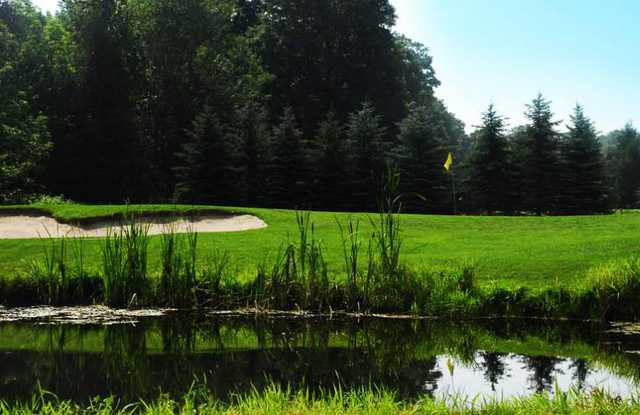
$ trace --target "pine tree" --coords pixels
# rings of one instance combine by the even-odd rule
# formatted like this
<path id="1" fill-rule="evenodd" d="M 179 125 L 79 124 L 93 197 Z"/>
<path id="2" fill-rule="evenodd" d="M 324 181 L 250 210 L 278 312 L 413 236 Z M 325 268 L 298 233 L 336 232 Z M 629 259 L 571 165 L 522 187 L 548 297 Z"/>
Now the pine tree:
<path id="1" fill-rule="evenodd" d="M 360 110 L 350 115 L 347 127 L 347 137 L 349 145 L 349 151 L 352 156 L 352 163 L 349 181 L 349 191 L 351 195 L 352 208 L 356 210 L 371 210 L 376 209 L 376 196 L 381 186 L 385 163 L 384 140 L 387 130 L 383 127 L 382 118 L 369 103 L 365 102 Z"/>
<path id="2" fill-rule="evenodd" d="M 446 211 L 450 203 L 450 194 L 449 181 L 442 166 L 447 153 L 445 146 L 446 134 L 439 117 L 426 107 L 411 104 L 407 115 L 399 124 L 399 145 L 396 151 L 395 159 L 398 163 L 401 175 L 401 191 L 408 196 L 404 199 L 404 207 L 411 211 L 422 211 L 439 212 Z M 422 195 L 422 197 L 411 196 L 414 194 Z"/>
<path id="3" fill-rule="evenodd" d="M 347 202 L 350 197 L 345 179 L 348 175 L 348 167 L 350 162 L 344 129 L 336 118 L 334 112 L 329 112 L 324 120 L 320 123 L 313 149 L 311 154 L 313 161 L 316 179 L 315 192 L 319 207 L 329 210 L 340 210 L 349 206 Z"/>
<path id="4" fill-rule="evenodd" d="M 522 166 L 526 165 L 527 157 L 528 128 L 524 125 L 520 125 L 511 129 L 506 136 L 511 156 L 511 161 L 513 168 L 511 176 L 513 185 L 510 205 L 520 213 L 524 211 L 523 194 L 523 190 L 521 184 L 523 181 L 523 170 Z"/>
<path id="5" fill-rule="evenodd" d="M 623 130 L 615 132 L 613 147 L 608 153 L 607 162 L 608 170 L 612 175 L 613 190 L 615 207 L 620 208 L 630 208 L 637 207 L 639 202 L 638 197 L 638 192 L 640 189 L 640 160 L 640 136 L 632 124 L 628 123 Z"/>
<path id="6" fill-rule="evenodd" d="M 243 202 L 245 191 L 245 170 L 241 163 L 242 157 L 241 143 L 234 131 L 220 123 L 217 117 L 210 107 L 205 107 L 203 111 L 196 116 L 191 129 L 186 132 L 186 140 L 182 145 L 182 150 L 176 155 L 180 164 L 174 168 L 178 180 L 176 185 L 174 197 L 180 201 L 194 203 L 227 204 Z"/>
<path id="7" fill-rule="evenodd" d="M 563 164 L 563 183 L 562 210 L 568 213 L 584 213 L 603 212 L 607 210 L 607 197 L 605 181 L 604 162 L 594 123 L 584 114 L 583 108 L 579 105 L 575 105 L 574 114 L 570 117 L 571 123 L 567 127 L 569 131 L 561 147 Z"/>
<path id="8" fill-rule="evenodd" d="M 139 85 L 136 78 L 141 73 L 137 54 L 131 52 L 138 47 L 128 15 L 118 1 L 112 0 L 86 2 L 65 2 L 65 12 L 70 23 L 77 33 L 83 33 L 78 37 L 81 61 L 78 65 L 79 71 L 79 90 L 69 98 L 77 101 L 78 107 L 70 114 L 75 128 L 69 131 L 70 141 L 68 147 L 75 162 L 74 169 L 80 179 L 71 191 L 73 196 L 82 200 L 103 202 L 108 201 L 122 202 L 128 199 L 137 197 L 147 191 L 148 183 L 142 183 L 141 164 L 137 157 L 140 153 L 140 132 L 134 99 L 134 92 Z"/>
<path id="9" fill-rule="evenodd" d="M 244 158 L 243 163 L 245 167 L 246 175 L 246 201 L 249 206 L 256 206 L 262 203 L 266 197 L 266 177 L 265 179 L 267 157 L 269 149 L 269 143 L 271 139 L 266 110 L 261 106 L 249 104 L 239 109 L 236 114 L 235 121 L 236 129 L 242 144 Z"/>
<path id="10" fill-rule="evenodd" d="M 272 136 L 267 167 L 268 204 L 272 206 L 305 208 L 308 203 L 307 172 L 307 161 L 305 157 L 305 145 L 302 133 L 298 127 L 292 107 L 286 107 L 278 125 L 275 127 Z"/>
<path id="11" fill-rule="evenodd" d="M 560 172 L 559 168 L 558 147 L 558 134 L 555 128 L 560 123 L 552 120 L 553 116 L 550 107 L 550 103 L 540 93 L 527 107 L 525 116 L 529 119 L 529 123 L 526 127 L 526 135 L 522 144 L 521 186 L 522 201 L 524 209 L 539 215 L 554 211 L 558 204 L 559 189 L 557 185 Z"/>
<path id="12" fill-rule="evenodd" d="M 512 176 L 513 168 L 510 158 L 510 150 L 505 134 L 504 118 L 497 113 L 492 103 L 483 115 L 483 124 L 472 134 L 475 139 L 467 164 L 468 168 L 467 184 L 469 191 L 469 203 L 472 207 L 491 214 L 497 211 L 503 212 L 510 211 L 513 205 L 512 185 L 513 181 Z"/>

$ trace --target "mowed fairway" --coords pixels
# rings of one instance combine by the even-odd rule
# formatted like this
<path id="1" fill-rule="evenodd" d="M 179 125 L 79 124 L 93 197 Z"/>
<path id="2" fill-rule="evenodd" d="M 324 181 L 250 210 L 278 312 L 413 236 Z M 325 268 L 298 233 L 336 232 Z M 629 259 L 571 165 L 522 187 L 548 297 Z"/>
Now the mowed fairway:
<path id="1" fill-rule="evenodd" d="M 615 259 L 628 257 L 640 252 L 640 212 L 628 211 L 622 214 L 591 216 L 557 217 L 513 217 L 402 215 L 403 260 L 410 266 L 421 267 L 474 263 L 481 282 L 487 283 L 493 280 L 509 286 L 546 287 L 557 284 L 570 285 L 579 282 L 590 267 Z M 289 241 L 295 242 L 298 237 L 295 212 L 290 210 L 239 208 L 220 208 L 164 205 L 90 206 L 69 204 L 37 207 L 63 221 L 86 220 L 92 218 L 106 217 L 126 210 L 142 212 L 178 212 L 196 209 L 216 209 L 252 214 L 264 220 L 269 226 L 264 229 L 227 233 L 201 234 L 199 238 L 199 259 L 204 262 L 216 248 L 226 250 L 231 254 L 236 274 L 243 278 L 252 278 L 259 263 L 272 260 L 282 245 Z M 313 212 L 311 218 L 315 225 L 315 236 L 322 241 L 329 269 L 337 273 L 343 269 L 341 237 L 336 221 L 346 222 L 349 215 L 359 221 L 363 245 L 361 254 L 364 260 L 368 238 L 372 231 L 371 221 L 376 219 L 376 214 Z M 16 275 L 26 268 L 31 260 L 41 255 L 45 241 L 36 239 L 10 240 L 0 240 L 0 274 L 6 278 Z M 101 257 L 100 239 L 92 238 L 85 241 L 88 268 L 99 270 Z M 153 236 L 150 251 L 151 271 L 159 270 L 159 236 Z"/>

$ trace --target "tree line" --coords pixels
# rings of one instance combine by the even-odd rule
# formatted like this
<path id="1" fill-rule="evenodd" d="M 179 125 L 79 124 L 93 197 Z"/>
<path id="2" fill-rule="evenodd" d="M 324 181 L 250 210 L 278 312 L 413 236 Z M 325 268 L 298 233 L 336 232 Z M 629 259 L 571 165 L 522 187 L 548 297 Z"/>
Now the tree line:
<path id="1" fill-rule="evenodd" d="M 386 0 L 63 0 L 57 15 L 44 15 L 27 0 L 0 0 L 0 203 L 26 202 L 39 194 L 58 194 L 82 202 L 174 202 L 309 208 L 331 210 L 368 210 L 376 208 L 376 197 L 387 164 L 395 164 L 401 172 L 403 193 L 423 195 L 404 199 L 406 210 L 448 214 L 456 205 L 460 211 L 494 213 L 589 213 L 636 205 L 639 198 L 640 137 L 631 124 L 600 139 L 594 125 L 579 106 L 570 119 L 567 133 L 560 133 L 548 102 L 540 95 L 525 109 L 529 124 L 508 130 L 503 118 L 490 106 L 481 123 L 471 134 L 433 93 L 439 84 L 428 48 L 393 31 L 396 13 Z M 441 166 L 450 151 L 454 156 L 453 177 Z"/>

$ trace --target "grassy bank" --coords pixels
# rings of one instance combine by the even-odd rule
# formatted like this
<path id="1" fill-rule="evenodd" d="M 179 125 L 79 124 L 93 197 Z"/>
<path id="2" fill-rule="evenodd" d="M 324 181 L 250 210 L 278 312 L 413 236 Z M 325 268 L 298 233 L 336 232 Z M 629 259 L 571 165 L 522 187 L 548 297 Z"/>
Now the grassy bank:
<path id="1" fill-rule="evenodd" d="M 6 277 L 0 280 L 0 304 L 18 305 L 103 303 L 114 306 L 153 306 L 235 308 L 246 307 L 327 312 L 341 310 L 440 316 L 515 315 L 601 319 L 638 319 L 640 308 L 635 300 L 640 294 L 640 258 L 632 256 L 635 239 L 628 235 L 629 248 L 621 258 L 589 266 L 563 278 L 537 280 L 538 285 L 532 289 L 533 276 L 526 284 L 520 278 L 502 277 L 497 269 L 490 279 L 480 261 L 472 265 L 473 256 L 463 257 L 453 255 L 447 262 L 416 260 L 416 246 L 422 246 L 423 255 L 453 251 L 446 242 L 421 245 L 415 232 L 422 231 L 424 238 L 432 237 L 438 221 L 466 222 L 494 220 L 518 223 L 518 229 L 528 222 L 538 224 L 519 236 L 518 241 L 535 241 L 544 253 L 527 252 L 516 258 L 528 263 L 533 258 L 544 264 L 546 259 L 555 263 L 569 252 L 577 256 L 576 249 L 553 250 L 550 234 L 576 235 L 558 224 L 577 220 L 633 222 L 640 217 L 634 213 L 626 215 L 570 218 L 519 218 L 425 217 L 395 214 L 397 207 L 391 204 L 380 214 L 358 215 L 241 209 L 231 211 L 256 214 L 269 223 L 268 229 L 230 234 L 178 234 L 170 231 L 157 237 L 148 236 L 146 227 L 135 220 L 135 215 L 148 214 L 192 215 L 212 211 L 207 207 L 130 206 L 126 207 L 60 205 L 50 208 L 35 206 L 64 221 L 91 221 L 97 218 L 127 216 L 128 226 L 101 239 L 68 239 L 2 241 L 22 263 L 20 268 L 3 268 Z M 464 231 L 448 226 L 438 232 L 464 252 L 468 235 L 473 234 L 473 227 Z M 555 220 L 554 232 L 537 229 L 547 221 Z M 485 238 L 489 246 L 494 236 L 504 244 L 510 240 L 487 232 Z M 428 224 L 420 228 L 413 223 L 417 220 L 426 220 Z M 558 270 L 550 265 L 547 271 L 552 275 Z M 3 250 L 3 257 L 13 254 Z M 31 248 L 39 251 L 31 256 Z"/>
<path id="2" fill-rule="evenodd" d="M 637 252 L 640 240 L 640 212 L 629 212 L 624 214 L 566 217 L 510 217 L 402 215 L 403 260 L 410 266 L 443 266 L 465 262 L 474 262 L 479 282 L 484 283 L 494 280 L 513 287 L 525 286 L 534 288 L 551 285 L 572 286 L 583 278 L 589 268 L 612 260 L 625 258 Z M 127 210 L 140 213 L 188 213 L 222 209 L 226 211 L 254 214 L 266 221 L 269 227 L 261 230 L 222 234 L 204 234 L 199 237 L 199 257 L 204 259 L 214 246 L 220 246 L 229 251 L 233 265 L 243 275 L 252 278 L 256 267 L 267 256 L 274 253 L 287 238 L 297 238 L 295 211 L 270 209 L 216 208 L 205 206 L 144 205 L 95 206 L 68 204 L 26 207 L 0 208 L 0 212 L 37 208 L 63 222 L 86 221 L 122 214 Z M 336 218 L 343 222 L 350 216 L 360 221 L 360 231 L 364 236 L 371 231 L 370 220 L 371 214 L 361 214 L 314 212 L 312 216 L 330 271 L 342 270 L 342 250 L 340 232 L 336 225 Z M 0 261 L 3 277 L 24 269 L 26 263 L 41 255 L 42 243 L 37 240 L 0 240 Z M 87 241 L 87 267 L 99 269 L 99 241 Z M 149 261 L 152 272 L 160 269 L 159 246 L 160 237 L 152 237 L 150 243 Z"/>
<path id="3" fill-rule="evenodd" d="M 558 393 L 554 396 L 541 394 L 530 397 L 501 401 L 484 401 L 452 397 L 441 402 L 427 397 L 415 403 L 400 402 L 391 392 L 367 390 L 345 393 L 338 390 L 318 396 L 303 392 L 291 392 L 274 386 L 265 391 L 237 397 L 230 403 L 222 403 L 204 391 L 195 389 L 188 393 L 178 402 L 164 397 L 152 402 L 141 402 L 124 406 L 115 398 L 97 400 L 87 407 L 80 407 L 71 402 L 61 402 L 49 395 L 35 396 L 31 403 L 14 405 L 0 401 L 0 415 L 37 413 L 54 415 L 73 414 L 190 414 L 194 413 L 211 414 L 294 414 L 298 415 L 315 414 L 354 414 L 414 414 L 503 415 L 596 414 L 602 415 L 617 414 L 637 414 L 640 410 L 640 404 L 635 401 L 624 401 L 596 391 L 589 394 L 576 392 Z"/>

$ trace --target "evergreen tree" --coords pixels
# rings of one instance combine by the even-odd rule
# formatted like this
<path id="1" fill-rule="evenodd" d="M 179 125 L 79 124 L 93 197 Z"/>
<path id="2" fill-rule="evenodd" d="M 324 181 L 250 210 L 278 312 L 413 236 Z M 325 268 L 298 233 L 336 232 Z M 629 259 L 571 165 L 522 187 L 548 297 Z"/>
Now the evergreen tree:
<path id="1" fill-rule="evenodd" d="M 640 136 L 632 124 L 628 123 L 623 130 L 615 132 L 613 142 L 613 146 L 608 153 L 607 158 L 608 171 L 612 174 L 612 180 L 615 207 L 620 208 L 630 208 L 637 207 L 639 202 L 638 195 L 640 188 L 640 145 Z"/>
<path id="2" fill-rule="evenodd" d="M 528 211 L 533 212 L 539 215 L 554 211 L 558 204 L 559 189 L 557 185 L 560 172 L 558 153 L 558 134 L 555 128 L 560 123 L 552 120 L 553 116 L 550 107 L 550 103 L 540 93 L 527 107 L 525 114 L 530 123 L 526 126 L 526 134 L 520 147 L 522 163 L 521 168 L 521 183 L 520 181 L 523 208 Z"/>
<path id="3" fill-rule="evenodd" d="M 243 147 L 244 162 L 246 173 L 246 201 L 249 206 L 256 206 L 264 202 L 266 196 L 265 191 L 265 187 L 267 182 L 265 176 L 267 159 L 269 148 L 269 144 L 271 139 L 266 111 L 262 106 L 253 104 L 248 104 L 238 110 L 236 116 L 236 129 Z"/>
<path id="4" fill-rule="evenodd" d="M 511 160 L 513 168 L 511 176 L 513 185 L 513 191 L 510 205 L 519 212 L 523 212 L 523 190 L 521 184 L 523 180 L 523 167 L 526 162 L 526 145 L 528 141 L 528 128 L 524 125 L 520 125 L 511 129 L 506 136 L 511 156 Z"/>
<path id="5" fill-rule="evenodd" d="M 269 159 L 267 163 L 267 174 L 268 204 L 272 206 L 304 208 L 307 203 L 308 190 L 306 181 L 307 173 L 307 166 L 302 132 L 298 127 L 292 107 L 286 107 L 278 125 L 274 129 L 271 141 Z"/>
<path id="6" fill-rule="evenodd" d="M 217 116 L 209 107 L 205 107 L 203 111 L 195 117 L 192 128 L 186 132 L 186 140 L 182 146 L 182 151 L 176 155 L 180 163 L 175 169 L 178 180 L 175 190 L 175 199 L 185 202 L 194 203 L 226 204 L 243 202 L 245 191 L 245 170 L 242 164 L 242 152 L 241 143 L 234 131 L 220 123 Z"/>
<path id="7" fill-rule="evenodd" d="M 344 129 L 338 121 L 333 112 L 329 112 L 324 120 L 320 123 L 312 154 L 316 180 L 315 192 L 319 207 L 329 210 L 338 210 L 348 207 L 348 201 L 350 197 L 345 179 L 348 175 L 349 157 Z"/>
<path id="8" fill-rule="evenodd" d="M 386 131 L 382 124 L 382 118 L 369 103 L 365 102 L 360 110 L 350 115 L 346 131 L 349 149 L 352 159 L 352 163 L 349 182 L 349 191 L 351 195 L 351 207 L 356 210 L 376 210 L 377 193 L 381 187 L 381 181 L 383 177 L 385 164 L 384 140 Z"/>
<path id="9" fill-rule="evenodd" d="M 279 197 L 282 207 L 309 203 L 309 186 L 322 187 L 320 203 L 327 209 L 342 199 L 351 199 L 351 193 L 339 186 L 357 189 L 352 208 L 373 209 L 384 164 L 384 153 L 391 153 L 398 144 L 396 128 L 407 112 L 407 101 L 430 108 L 435 124 L 444 126 L 449 147 L 456 148 L 464 134 L 463 126 L 432 93 L 438 85 L 428 48 L 393 32 L 394 10 L 388 0 L 158 0 L 61 0 L 58 14 L 45 16 L 28 0 L 0 0 L 0 71 L 2 92 L 14 102 L 2 103 L 9 140 L 3 141 L 5 179 L 1 185 L 8 187 L 9 164 L 15 165 L 19 154 L 29 154 L 28 171 L 11 167 L 15 178 L 26 177 L 20 191 L 54 192 L 82 202 L 165 201 L 175 195 L 190 200 L 208 196 L 197 190 L 206 179 L 194 176 L 198 170 L 209 176 L 209 168 L 199 158 L 211 143 L 193 138 L 204 112 L 214 116 L 225 136 L 235 136 L 247 173 L 247 201 L 255 206 L 263 203 L 269 169 L 265 142 L 270 142 L 274 114 L 280 114 L 285 103 L 291 103 L 304 138 L 320 136 L 311 153 L 302 139 L 296 199 Z M 375 126 L 369 131 L 356 123 L 348 136 L 349 115 L 358 112 L 363 100 L 369 100 L 377 110 L 369 115 Z M 335 123 L 325 124 L 320 134 L 319 123 L 331 108 L 335 113 Z M 312 155 L 315 168 L 323 172 L 312 178 L 304 161 Z M 245 187 L 240 186 L 232 200 L 243 200 Z M 19 152 L 14 144 L 28 139 L 34 139 Z M 335 139 L 338 126 L 342 126 L 343 139 Z M 351 157 L 354 148 L 359 147 L 359 157 Z"/>
<path id="10" fill-rule="evenodd" d="M 137 157 L 141 149 L 133 96 L 140 71 L 138 56 L 132 52 L 137 48 L 126 8 L 119 0 L 105 0 L 97 2 L 87 2 L 75 0 L 65 0 L 64 5 L 65 19 L 78 36 L 80 62 L 76 106 L 73 116 L 74 129 L 70 133 L 70 147 L 81 154 L 74 157 L 77 162 L 75 166 L 77 181 L 71 195 L 82 200 L 122 202 L 127 199 L 138 198 L 145 194 L 146 185 L 140 182 L 142 167 Z"/>
<path id="11" fill-rule="evenodd" d="M 604 165 L 604 161 L 594 124 L 584 113 L 583 108 L 577 104 L 570 118 L 571 122 L 567 127 L 569 130 L 561 147 L 563 164 L 563 193 L 561 210 L 570 213 L 582 213 L 603 212 L 607 210 L 607 198 Z"/>
<path id="12" fill-rule="evenodd" d="M 274 75 L 274 81 L 269 85 L 272 113 L 276 113 L 287 103 L 295 108 L 300 127 L 309 137 L 316 132 L 319 124 L 329 110 L 334 109 L 341 121 L 345 119 L 345 115 L 357 111 L 363 101 L 367 98 L 385 118 L 388 128 L 401 119 L 404 108 L 404 94 L 411 86 L 404 82 L 413 75 L 421 75 L 418 82 L 429 87 L 433 81 L 429 78 L 422 83 L 427 74 L 421 70 L 425 64 L 431 69 L 429 61 L 424 62 L 426 51 L 417 51 L 414 45 L 397 43 L 391 28 L 395 22 L 394 9 L 387 0 L 266 0 L 262 19 L 265 23 L 264 32 L 263 62 L 267 70 Z M 413 63 L 419 63 L 419 71 L 414 70 Z"/>
<path id="13" fill-rule="evenodd" d="M 510 158 L 510 152 L 505 133 L 504 118 L 497 113 L 492 103 L 482 117 L 483 123 L 481 127 L 477 129 L 473 135 L 475 139 L 467 164 L 468 168 L 467 181 L 469 192 L 469 204 L 473 207 L 491 214 L 497 211 L 503 212 L 511 210 L 513 206 L 512 187 L 512 176 L 513 168 Z"/>
<path id="14" fill-rule="evenodd" d="M 449 182 L 442 165 L 447 153 L 445 146 L 446 136 L 444 127 L 435 113 L 424 106 L 411 104 L 407 115 L 399 124 L 399 144 L 395 155 L 401 174 L 401 191 L 407 195 L 404 202 L 405 208 L 411 211 L 443 212 L 450 206 L 448 194 L 450 194 Z M 418 193 L 423 198 L 411 196 Z"/>

